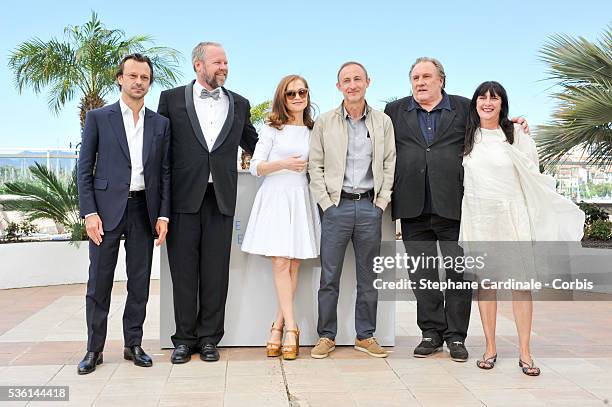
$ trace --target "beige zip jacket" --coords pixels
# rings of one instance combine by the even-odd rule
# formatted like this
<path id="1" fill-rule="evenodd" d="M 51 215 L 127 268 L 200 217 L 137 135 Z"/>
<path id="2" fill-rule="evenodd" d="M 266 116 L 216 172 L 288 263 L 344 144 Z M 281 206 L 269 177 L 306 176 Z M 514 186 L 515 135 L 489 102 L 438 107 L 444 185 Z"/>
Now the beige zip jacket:
<path id="1" fill-rule="evenodd" d="M 343 184 L 348 146 L 348 129 L 342 105 L 335 109 L 322 114 L 316 119 L 311 135 L 308 170 L 310 178 L 310 189 L 314 198 L 324 211 L 333 205 L 338 205 Z M 391 120 L 385 113 L 376 110 L 367 105 L 365 123 L 369 133 L 373 149 L 372 169 L 374 181 L 374 204 L 384 210 L 390 201 L 394 179 L 396 155 L 393 126 Z"/>

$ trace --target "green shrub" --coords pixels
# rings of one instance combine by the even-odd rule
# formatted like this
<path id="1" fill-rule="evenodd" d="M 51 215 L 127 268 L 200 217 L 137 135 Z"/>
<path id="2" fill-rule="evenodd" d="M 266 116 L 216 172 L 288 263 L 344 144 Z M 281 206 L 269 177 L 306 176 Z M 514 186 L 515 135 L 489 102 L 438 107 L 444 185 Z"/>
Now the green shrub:
<path id="1" fill-rule="evenodd" d="M 612 222 L 608 220 L 595 220 L 587 229 L 587 235 L 590 239 L 606 241 L 612 239 Z"/>
<path id="2" fill-rule="evenodd" d="M 37 227 L 30 222 L 25 220 L 20 223 L 13 222 L 9 222 L 5 231 L 4 236 L 2 240 L 9 242 L 15 242 L 19 241 L 24 237 L 30 236 L 32 234 L 38 231 Z"/>
<path id="3" fill-rule="evenodd" d="M 5 233 L 3 239 L 3 240 L 8 242 L 12 242 L 16 241 L 20 239 L 19 225 L 15 222 L 8 222 L 7 228 L 5 229 Z"/>
<path id="4" fill-rule="evenodd" d="M 33 234 L 38 232 L 38 228 L 30 222 L 26 220 L 24 220 L 24 221 L 20 223 L 20 231 L 23 237 L 24 236 L 29 236 Z"/>
<path id="5" fill-rule="evenodd" d="M 592 203 L 580 202 L 578 205 L 583 212 L 584 212 L 586 217 L 585 222 L 587 226 L 590 225 L 599 220 L 607 221 L 609 218 L 609 214 L 598 206 Z"/>

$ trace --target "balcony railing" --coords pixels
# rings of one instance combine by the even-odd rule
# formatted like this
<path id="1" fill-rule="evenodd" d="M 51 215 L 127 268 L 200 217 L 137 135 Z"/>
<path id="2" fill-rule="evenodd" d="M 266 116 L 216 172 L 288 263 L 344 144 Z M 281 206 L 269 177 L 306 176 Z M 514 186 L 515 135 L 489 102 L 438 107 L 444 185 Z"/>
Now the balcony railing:
<path id="1" fill-rule="evenodd" d="M 0 185 L 9 182 L 33 180 L 29 167 L 37 163 L 45 166 L 54 173 L 61 181 L 67 181 L 71 176 L 73 170 L 76 165 L 78 157 L 78 150 L 62 149 L 12 148 L 0 148 Z"/>

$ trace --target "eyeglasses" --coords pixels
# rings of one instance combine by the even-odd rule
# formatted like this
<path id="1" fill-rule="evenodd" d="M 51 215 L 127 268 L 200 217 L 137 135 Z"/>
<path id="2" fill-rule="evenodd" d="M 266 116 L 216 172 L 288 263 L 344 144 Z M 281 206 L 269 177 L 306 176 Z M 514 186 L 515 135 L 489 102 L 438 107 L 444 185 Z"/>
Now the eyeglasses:
<path id="1" fill-rule="evenodd" d="M 285 94 L 286 97 L 291 100 L 295 99 L 297 95 L 298 97 L 298 94 L 300 98 L 304 98 L 306 97 L 308 93 L 308 89 L 300 89 L 296 91 L 286 91 Z"/>

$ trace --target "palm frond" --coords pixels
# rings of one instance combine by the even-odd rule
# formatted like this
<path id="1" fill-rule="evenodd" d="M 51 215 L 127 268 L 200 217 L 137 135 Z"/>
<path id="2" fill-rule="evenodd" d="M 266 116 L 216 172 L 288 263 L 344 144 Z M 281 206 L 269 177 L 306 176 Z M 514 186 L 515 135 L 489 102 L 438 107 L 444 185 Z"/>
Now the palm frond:
<path id="1" fill-rule="evenodd" d="M 13 182 L 4 184 L 4 193 L 11 195 L 15 195 L 20 198 L 6 200 L 3 205 L 6 209 L 24 212 L 29 220 L 44 219 L 50 219 L 70 229 L 75 222 L 79 222 L 78 209 L 78 192 L 75 196 L 76 190 L 74 176 L 68 186 L 58 180 L 54 173 L 41 164 L 37 163 L 29 169 L 37 181 L 33 182 Z"/>
<path id="2" fill-rule="evenodd" d="M 587 163 L 594 165 L 612 165 L 612 26 L 609 26 L 604 38 L 597 43 L 589 41 L 581 37 L 575 39 L 565 35 L 557 35 L 550 38 L 550 42 L 541 49 L 541 59 L 549 65 L 549 80 L 555 81 L 561 90 L 553 95 L 558 103 L 551 122 L 537 128 L 537 142 L 542 163 L 549 167 L 562 161 L 565 155 L 577 148 L 584 148 L 587 155 Z"/>
<path id="3" fill-rule="evenodd" d="M 76 90 L 73 83 L 67 78 L 55 81 L 50 87 L 47 98 L 47 102 L 49 109 L 55 113 L 59 113 L 64 105 L 74 97 Z"/>
<path id="4" fill-rule="evenodd" d="M 603 47 L 596 43 L 591 42 L 581 37 L 575 39 L 566 35 L 559 35 L 551 36 L 550 42 L 544 45 L 541 51 L 541 60 L 549 65 L 549 79 L 556 80 L 562 85 L 575 85 L 585 82 L 589 82 L 593 80 L 604 81 L 612 81 L 612 66 L 609 65 L 612 58 L 612 48 L 608 47 Z"/>
<path id="5" fill-rule="evenodd" d="M 150 57 L 154 71 L 154 82 L 164 88 L 175 86 L 180 81 L 182 77 L 180 70 L 181 53 L 172 48 L 166 47 L 151 47 L 144 51 L 144 54 Z"/>
<path id="6" fill-rule="evenodd" d="M 35 38 L 23 43 L 9 55 L 9 67 L 14 73 L 14 78 L 15 84 L 19 92 L 22 92 L 24 88 L 31 87 L 35 93 L 40 93 L 42 89 L 55 80 L 62 77 L 73 69 L 74 61 L 74 52 L 69 44 L 61 43 L 53 39 L 47 42 Z"/>
<path id="7" fill-rule="evenodd" d="M 41 187 L 22 182 L 7 184 L 7 190 L 9 194 L 20 196 L 22 198 L 5 200 L 2 205 L 8 210 L 13 210 L 23 212 L 29 220 L 44 219 L 52 219 L 63 225 L 67 225 L 67 220 L 65 216 L 65 209 L 57 199 L 57 198 Z"/>
<path id="8" fill-rule="evenodd" d="M 563 161 L 565 155 L 571 152 L 576 148 L 581 148 L 585 149 L 587 155 L 586 160 L 587 164 L 597 166 L 607 166 L 612 165 L 612 148 L 609 140 L 612 138 L 612 132 L 603 130 L 591 130 L 587 132 L 576 134 L 570 126 L 539 126 L 537 139 L 540 161 L 547 166 L 553 166 Z"/>
<path id="9" fill-rule="evenodd" d="M 606 81 L 599 82 L 595 81 L 589 86 L 574 88 L 568 88 L 569 92 L 558 96 L 564 98 L 567 104 L 575 108 L 571 111 L 575 116 L 570 119 L 578 119 L 591 125 L 596 125 L 610 127 L 612 119 L 612 82 Z"/>

